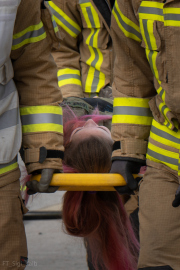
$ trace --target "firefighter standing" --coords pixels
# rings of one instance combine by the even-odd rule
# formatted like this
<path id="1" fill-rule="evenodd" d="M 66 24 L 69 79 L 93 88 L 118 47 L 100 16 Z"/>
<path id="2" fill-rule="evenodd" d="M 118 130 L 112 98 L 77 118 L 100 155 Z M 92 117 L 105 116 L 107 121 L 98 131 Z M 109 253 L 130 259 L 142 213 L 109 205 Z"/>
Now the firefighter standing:
<path id="1" fill-rule="evenodd" d="M 25 162 L 27 166 L 28 173 L 32 174 L 36 171 L 42 170 L 42 176 L 40 185 L 36 181 L 28 185 L 31 193 L 39 191 L 49 192 L 54 191 L 49 185 L 54 169 L 61 169 L 62 145 L 62 110 L 58 105 L 62 100 L 62 96 L 58 86 L 56 72 L 56 66 L 52 57 L 50 54 L 52 42 L 52 38 L 56 40 L 56 36 L 50 36 L 50 31 L 48 26 L 51 21 L 51 16 L 45 6 L 41 6 L 41 0 L 8 0 L 4 1 L 0 0 L 0 7 L 0 73 L 0 143 L 1 147 L 0 156 L 0 226 L 1 230 L 0 243 L 0 269 L 24 269 L 27 262 L 27 254 L 26 239 L 22 217 L 22 213 L 28 210 L 24 207 L 20 193 L 20 186 L 19 181 L 20 173 L 17 161 L 17 156 L 22 140 L 25 153 Z"/>
<path id="2" fill-rule="evenodd" d="M 180 204 L 179 182 L 180 168 L 179 162 L 180 140 L 180 108 L 179 104 L 180 98 L 179 86 L 180 82 L 179 66 L 180 56 L 179 44 L 180 40 L 180 1 L 166 0 L 153 1 L 125 0 L 116 0 L 112 14 L 112 37 L 116 56 L 114 74 L 113 94 L 114 98 L 114 113 L 112 123 L 112 136 L 115 141 L 112 158 L 113 162 L 111 171 L 123 174 L 131 191 L 137 187 L 137 182 L 133 180 L 132 173 L 136 173 L 138 169 L 147 159 L 147 170 L 140 186 L 139 202 L 140 236 L 140 246 L 139 269 L 163 270 L 168 269 L 179 270 L 180 258 L 179 252 L 180 244 L 179 238 L 180 234 L 180 209 L 174 207 Z M 121 192 L 121 188 L 116 188 Z"/>

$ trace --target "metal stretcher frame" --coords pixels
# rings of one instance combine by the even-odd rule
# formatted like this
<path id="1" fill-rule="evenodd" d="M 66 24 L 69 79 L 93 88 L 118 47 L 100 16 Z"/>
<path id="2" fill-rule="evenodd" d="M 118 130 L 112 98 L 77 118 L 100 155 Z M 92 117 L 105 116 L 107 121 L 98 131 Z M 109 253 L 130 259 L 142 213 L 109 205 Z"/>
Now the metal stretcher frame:
<path id="1" fill-rule="evenodd" d="M 76 174 L 70 173 L 60 173 L 58 174 L 54 174 L 51 182 L 51 186 L 59 186 L 58 190 L 63 191 L 61 190 L 72 191 L 115 191 L 114 186 L 125 186 L 126 184 L 125 180 L 124 179 L 121 175 L 117 174 L 90 174 L 86 173 L 82 174 L 74 173 Z M 31 178 L 31 180 L 35 180 L 40 181 L 41 175 L 36 175 Z M 133 176 L 136 177 L 136 175 Z"/>

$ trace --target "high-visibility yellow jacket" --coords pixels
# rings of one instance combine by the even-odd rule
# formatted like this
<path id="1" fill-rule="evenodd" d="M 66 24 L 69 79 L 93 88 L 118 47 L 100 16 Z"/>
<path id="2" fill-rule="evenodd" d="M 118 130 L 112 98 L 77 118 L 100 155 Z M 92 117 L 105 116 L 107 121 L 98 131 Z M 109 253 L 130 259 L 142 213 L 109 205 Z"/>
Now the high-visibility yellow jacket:
<path id="1" fill-rule="evenodd" d="M 88 96 L 92 96 L 99 93 L 99 91 L 107 85 L 111 84 L 112 68 L 112 43 L 110 37 L 110 31 L 106 21 L 97 8 L 92 0 L 54 0 L 46 2 L 50 9 L 59 28 L 60 34 L 60 45 L 55 47 L 53 54 L 58 67 L 58 81 L 64 97 L 75 96 L 79 97 Z M 111 11 L 111 7 L 110 2 L 103 0 L 105 7 L 105 13 L 110 19 Z"/>
<path id="2" fill-rule="evenodd" d="M 62 136 L 63 132 L 62 123 L 62 108 L 58 105 L 62 100 L 61 92 L 58 86 L 57 75 L 57 68 L 51 55 L 52 40 L 57 38 L 52 30 L 53 28 L 50 12 L 41 5 L 42 0 L 19 0 L 11 1 L 7 0 L 0 3 L 1 14 L 0 15 L 0 24 L 1 34 L 0 45 L 1 52 L 0 57 L 0 138 L 1 151 L 0 156 L 0 187 L 19 179 L 19 170 L 17 160 L 17 155 L 21 145 L 21 137 L 23 140 L 23 146 L 25 150 L 25 160 L 27 167 L 29 173 L 39 169 L 48 168 L 61 169 L 61 158 L 53 158 L 46 159 L 45 155 L 43 161 L 39 160 L 41 147 L 54 150 L 63 150 Z M 19 110 L 21 115 L 22 131 L 19 116 Z"/>
<path id="3" fill-rule="evenodd" d="M 147 141 L 152 127 L 150 138 L 151 140 L 148 147 L 150 150 L 147 158 L 158 163 L 163 161 L 165 165 L 170 164 L 171 169 L 178 167 L 179 151 L 173 154 L 169 147 L 178 148 L 180 135 L 176 132 L 179 128 L 180 118 L 180 105 L 179 107 L 180 95 L 179 89 L 180 83 L 180 73 L 179 69 L 180 55 L 179 45 L 180 39 L 180 1 L 166 0 L 153 1 L 125 0 L 116 0 L 112 13 L 111 32 L 116 57 L 115 61 L 113 90 L 114 102 L 114 113 L 112 121 L 112 135 L 114 140 L 122 143 L 116 143 L 113 154 L 113 159 L 124 158 L 141 159 L 145 160 L 147 148 Z"/>

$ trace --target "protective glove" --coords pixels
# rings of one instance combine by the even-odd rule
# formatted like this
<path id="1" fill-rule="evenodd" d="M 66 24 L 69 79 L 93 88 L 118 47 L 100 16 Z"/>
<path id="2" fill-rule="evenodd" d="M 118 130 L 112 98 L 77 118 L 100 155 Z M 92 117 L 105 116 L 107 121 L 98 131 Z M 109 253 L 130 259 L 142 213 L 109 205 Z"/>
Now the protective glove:
<path id="1" fill-rule="evenodd" d="M 141 178 L 139 177 L 138 176 L 135 180 L 132 174 L 135 174 L 139 173 L 140 169 L 144 164 L 140 163 L 141 162 L 127 161 L 120 160 L 117 160 L 113 161 L 110 173 L 116 173 L 121 174 L 124 178 L 127 184 L 128 185 L 123 187 L 119 186 L 114 187 L 118 193 L 123 194 L 133 194 L 133 191 L 137 189 L 138 187 L 138 182 L 139 182 Z"/>
<path id="2" fill-rule="evenodd" d="M 104 87 L 106 88 L 101 89 L 99 93 L 99 97 L 106 98 L 114 99 L 113 98 L 112 91 L 112 87 L 108 86 Z"/>
<path id="3" fill-rule="evenodd" d="M 27 191 L 28 195 L 32 195 L 38 192 L 43 193 L 53 193 L 58 190 L 59 187 L 55 186 L 49 186 L 52 179 L 53 174 L 55 170 L 53 169 L 43 169 L 41 173 L 41 178 L 39 182 L 35 180 L 29 181 L 26 184 L 29 190 Z"/>
<path id="4" fill-rule="evenodd" d="M 178 207 L 180 204 L 180 185 L 179 185 L 175 195 L 175 198 L 173 202 L 172 203 L 173 208 L 174 207 Z"/>

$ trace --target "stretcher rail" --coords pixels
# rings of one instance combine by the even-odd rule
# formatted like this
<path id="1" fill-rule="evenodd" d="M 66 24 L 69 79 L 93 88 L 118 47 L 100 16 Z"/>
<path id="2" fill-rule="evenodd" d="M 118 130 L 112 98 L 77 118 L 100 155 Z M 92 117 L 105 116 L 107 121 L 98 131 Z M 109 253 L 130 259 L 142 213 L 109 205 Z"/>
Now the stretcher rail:
<path id="1" fill-rule="evenodd" d="M 125 186 L 126 184 L 125 180 L 124 180 L 123 176 L 122 176 L 118 174 L 84 174 L 60 173 L 58 174 L 54 174 L 51 182 L 51 186 L 59 186 L 58 190 L 63 191 L 65 190 L 70 191 L 115 191 L 114 186 Z M 40 181 L 41 175 L 39 174 L 40 175 L 36 175 L 32 176 L 31 180 L 35 180 Z M 134 175 L 135 178 L 138 175 Z"/>

